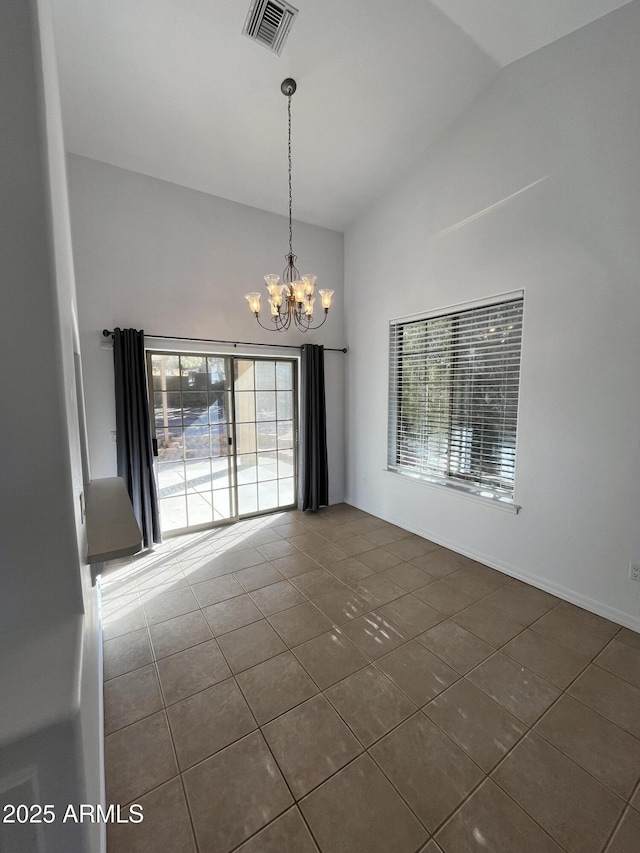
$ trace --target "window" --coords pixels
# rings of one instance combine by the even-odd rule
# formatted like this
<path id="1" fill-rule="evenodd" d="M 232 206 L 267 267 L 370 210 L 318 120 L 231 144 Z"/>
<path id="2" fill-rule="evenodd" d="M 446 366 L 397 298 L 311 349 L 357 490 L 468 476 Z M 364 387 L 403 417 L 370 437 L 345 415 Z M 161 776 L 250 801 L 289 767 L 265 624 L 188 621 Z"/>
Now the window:
<path id="1" fill-rule="evenodd" d="M 390 324 L 390 379 L 388 468 L 396 472 L 454 486 L 495 499 L 509 501 L 513 499 L 523 303 L 523 293 L 519 292 L 488 301 L 461 306 L 431 314 L 393 320 Z"/>

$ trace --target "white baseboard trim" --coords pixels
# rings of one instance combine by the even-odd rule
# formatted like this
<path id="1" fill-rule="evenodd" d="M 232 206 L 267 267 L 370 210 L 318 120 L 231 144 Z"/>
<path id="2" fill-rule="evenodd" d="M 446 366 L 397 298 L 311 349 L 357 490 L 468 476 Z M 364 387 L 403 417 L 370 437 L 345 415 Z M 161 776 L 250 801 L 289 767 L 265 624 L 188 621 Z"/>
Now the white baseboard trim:
<path id="1" fill-rule="evenodd" d="M 429 530 L 409 526 L 404 519 L 400 520 L 395 517 L 380 512 L 379 508 L 346 497 L 344 502 L 406 530 L 479 562 L 512 577 L 551 594 L 640 634 L 640 617 L 635 618 L 629 614 L 584 595 L 577 591 L 521 570 L 517 567 L 477 551 L 473 552 L 461 547 L 458 543 L 446 540 L 434 535 Z"/>

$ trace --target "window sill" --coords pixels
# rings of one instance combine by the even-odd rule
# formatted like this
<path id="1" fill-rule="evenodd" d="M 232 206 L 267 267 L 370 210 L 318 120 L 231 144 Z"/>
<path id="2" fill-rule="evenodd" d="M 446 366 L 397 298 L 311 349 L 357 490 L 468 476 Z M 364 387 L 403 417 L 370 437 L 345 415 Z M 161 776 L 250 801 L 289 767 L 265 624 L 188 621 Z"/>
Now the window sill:
<path id="1" fill-rule="evenodd" d="M 471 500 L 476 503 L 481 503 L 494 508 L 514 514 L 519 514 L 521 506 L 509 499 L 492 496 L 484 492 L 480 488 L 468 487 L 435 477 L 430 477 L 423 475 L 414 475 L 407 473 L 387 468 L 383 471 L 392 476 L 401 478 L 425 487 L 445 489 L 452 494 L 465 499 Z"/>

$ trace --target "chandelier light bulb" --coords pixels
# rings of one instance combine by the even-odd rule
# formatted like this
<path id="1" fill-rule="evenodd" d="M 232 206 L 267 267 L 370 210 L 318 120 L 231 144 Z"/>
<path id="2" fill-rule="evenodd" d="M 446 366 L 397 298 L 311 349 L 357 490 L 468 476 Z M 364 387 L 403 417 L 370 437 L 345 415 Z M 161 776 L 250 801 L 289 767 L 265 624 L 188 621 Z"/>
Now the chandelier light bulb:
<path id="1" fill-rule="evenodd" d="M 258 292 L 251 292 L 245 296 L 249 303 L 250 309 L 254 314 L 258 315 L 260 311 L 260 300 L 261 294 Z"/>
<path id="2" fill-rule="evenodd" d="M 327 289 L 320 289 L 319 292 L 323 309 L 324 309 L 327 313 L 331 305 L 331 300 L 335 290 Z"/>

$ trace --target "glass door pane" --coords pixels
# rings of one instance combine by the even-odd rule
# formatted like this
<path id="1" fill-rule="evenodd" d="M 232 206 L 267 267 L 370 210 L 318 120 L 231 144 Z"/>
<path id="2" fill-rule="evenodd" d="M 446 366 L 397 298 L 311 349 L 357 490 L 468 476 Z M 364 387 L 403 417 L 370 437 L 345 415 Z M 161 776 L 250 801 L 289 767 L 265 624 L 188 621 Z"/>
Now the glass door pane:
<path id="1" fill-rule="evenodd" d="M 293 506 L 296 494 L 296 472 L 294 452 L 295 394 L 294 370 L 295 362 L 283 360 L 236 358 L 234 362 L 234 376 L 238 478 L 238 514 L 242 516 Z"/>
<path id="2" fill-rule="evenodd" d="M 153 426 L 157 443 L 156 469 L 158 482 L 161 528 L 164 533 L 173 531 L 210 525 L 237 517 L 235 495 L 235 464 L 232 451 L 231 360 L 224 357 L 189 354 L 149 353 L 150 384 L 153 390 Z"/>

